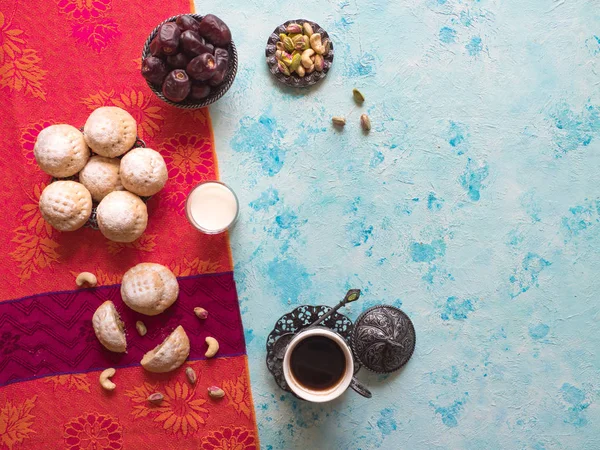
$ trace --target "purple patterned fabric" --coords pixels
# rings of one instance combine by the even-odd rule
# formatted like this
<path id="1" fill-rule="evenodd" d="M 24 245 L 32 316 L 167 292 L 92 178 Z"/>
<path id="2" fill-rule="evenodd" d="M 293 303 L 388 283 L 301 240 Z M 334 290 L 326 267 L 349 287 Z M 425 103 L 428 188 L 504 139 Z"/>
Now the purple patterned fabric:
<path id="1" fill-rule="evenodd" d="M 125 306 L 121 299 L 119 285 L 43 294 L 0 303 L 0 386 L 26 380 L 64 373 L 78 373 L 110 367 L 138 366 L 143 355 L 160 343 L 179 325 L 183 326 L 190 339 L 191 345 L 190 360 L 203 359 L 206 350 L 205 337 L 213 335 L 220 343 L 219 356 L 235 356 L 245 353 L 245 345 L 233 273 L 226 273 L 193 276 L 179 279 L 180 293 L 178 300 L 162 314 L 152 317 L 137 313 Z M 126 326 L 128 349 L 126 354 L 119 354 L 108 351 L 101 346 L 94 334 L 91 319 L 96 308 L 106 300 L 112 300 Z M 192 309 L 199 305 L 209 311 L 209 319 L 201 321 L 194 314 Z M 136 320 L 143 321 L 149 332 L 141 338 L 135 328 Z"/>

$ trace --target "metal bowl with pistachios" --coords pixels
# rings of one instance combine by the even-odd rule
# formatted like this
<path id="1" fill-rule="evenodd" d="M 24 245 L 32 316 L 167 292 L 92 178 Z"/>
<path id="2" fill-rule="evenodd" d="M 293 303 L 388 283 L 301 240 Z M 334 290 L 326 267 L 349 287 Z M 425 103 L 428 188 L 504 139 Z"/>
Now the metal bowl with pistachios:
<path id="1" fill-rule="evenodd" d="M 333 45 L 328 34 L 324 29 L 314 22 L 303 19 L 297 19 L 288 21 L 277 27 L 269 37 L 266 48 L 266 60 L 270 70 L 277 80 L 289 86 L 301 88 L 310 86 L 315 84 L 324 78 L 329 70 L 333 61 L 334 54 Z"/>

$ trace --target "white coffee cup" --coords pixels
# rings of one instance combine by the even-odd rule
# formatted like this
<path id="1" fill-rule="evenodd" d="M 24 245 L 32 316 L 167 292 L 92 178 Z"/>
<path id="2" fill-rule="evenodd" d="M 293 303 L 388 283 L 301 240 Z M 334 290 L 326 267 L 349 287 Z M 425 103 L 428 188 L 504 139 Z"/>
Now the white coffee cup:
<path id="1" fill-rule="evenodd" d="M 318 326 L 298 333 L 290 342 L 286 349 L 283 361 L 283 366 L 284 376 L 287 383 L 292 392 L 302 399 L 312 402 L 327 402 L 335 399 L 342 395 L 353 382 L 354 362 L 352 352 L 345 340 L 338 334 L 325 327 Z M 311 336 L 321 336 L 330 339 L 336 343 L 343 352 L 345 359 L 345 368 L 341 379 L 332 386 L 322 390 L 312 389 L 299 383 L 291 369 L 291 356 L 294 350 L 302 341 Z"/>

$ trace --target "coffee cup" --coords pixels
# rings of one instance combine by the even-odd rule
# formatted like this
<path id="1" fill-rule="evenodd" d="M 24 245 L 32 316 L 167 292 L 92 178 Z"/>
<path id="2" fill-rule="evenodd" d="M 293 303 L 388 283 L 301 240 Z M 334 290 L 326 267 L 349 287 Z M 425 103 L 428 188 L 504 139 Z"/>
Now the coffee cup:
<path id="1" fill-rule="evenodd" d="M 292 392 L 302 399 L 312 402 L 327 402 L 338 398 L 350 387 L 363 396 L 370 398 L 372 393 L 354 378 L 354 360 L 351 348 L 341 336 L 327 328 L 319 326 L 298 333 L 287 346 L 283 360 L 283 370 L 285 379 Z"/>

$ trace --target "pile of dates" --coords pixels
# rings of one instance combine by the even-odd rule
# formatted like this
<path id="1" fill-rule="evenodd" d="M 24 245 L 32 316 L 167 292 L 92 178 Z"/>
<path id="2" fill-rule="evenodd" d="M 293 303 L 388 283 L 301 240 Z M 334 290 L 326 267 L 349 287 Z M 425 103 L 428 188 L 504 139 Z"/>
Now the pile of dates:
<path id="1" fill-rule="evenodd" d="M 295 72 L 299 77 L 303 77 L 315 71 L 321 72 L 324 68 L 324 57 L 329 53 L 331 46 L 329 39 L 322 39 L 321 33 L 314 33 L 311 25 L 308 21 L 302 24 L 292 23 L 286 27 L 286 33 L 279 34 L 279 40 L 276 44 L 276 51 L 275 55 L 279 71 L 286 76 L 290 76 Z"/>
<path id="2" fill-rule="evenodd" d="M 142 61 L 141 73 L 148 82 L 162 88 L 162 93 L 167 99 L 178 103 L 187 100 L 194 102 L 199 101 L 209 96 L 212 88 L 220 86 L 226 78 L 229 62 L 229 53 L 227 49 L 231 41 L 231 32 L 227 25 L 216 16 L 210 14 L 205 16 L 199 21 L 190 15 L 179 16 L 176 21 L 163 24 L 150 44 L 150 55 Z"/>

